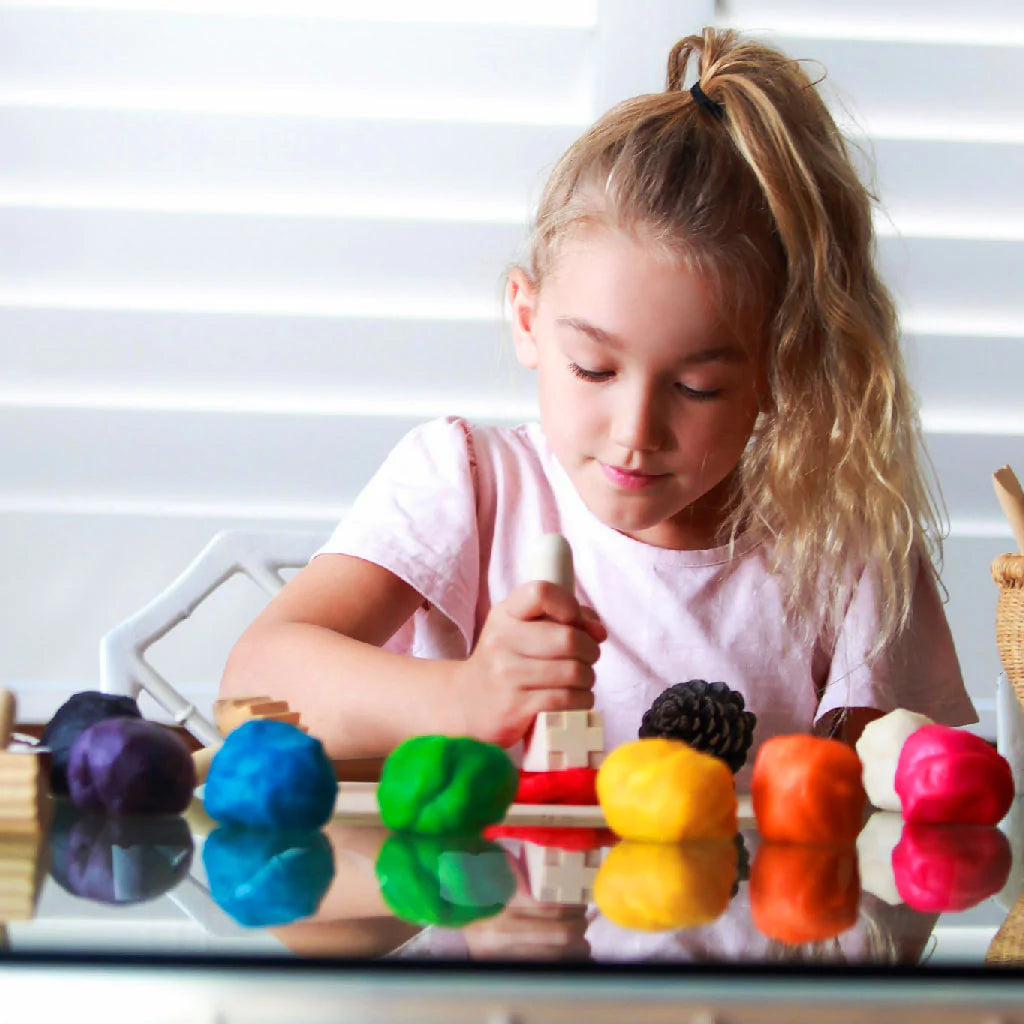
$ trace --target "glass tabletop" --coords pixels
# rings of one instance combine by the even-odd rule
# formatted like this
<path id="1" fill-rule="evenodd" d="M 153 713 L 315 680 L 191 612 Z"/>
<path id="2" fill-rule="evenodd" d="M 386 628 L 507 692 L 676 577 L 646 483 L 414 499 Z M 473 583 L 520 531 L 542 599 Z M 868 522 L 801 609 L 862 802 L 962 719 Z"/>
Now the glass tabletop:
<path id="1" fill-rule="evenodd" d="M 900 967 L 922 973 L 953 967 L 1017 973 L 1024 962 L 1024 812 L 1019 798 L 999 829 L 905 825 L 896 814 L 877 812 L 868 819 L 855 846 L 805 846 L 762 842 L 749 816 L 734 839 L 672 845 L 625 842 L 601 826 L 597 808 L 514 808 L 505 823 L 478 836 L 440 837 L 389 833 L 372 812 L 372 786 L 348 783 L 350 806 L 317 832 L 269 832 L 218 826 L 207 817 L 198 798 L 183 816 L 120 818 L 85 814 L 62 799 L 42 836 L 0 836 L 0 879 L 5 880 L 3 955 L 7 959 L 40 954 L 172 957 L 257 957 L 275 961 L 506 962 L 589 965 L 859 966 Z"/>
<path id="2" fill-rule="evenodd" d="M 1006 1022 L 1024 1002 L 1024 810 L 1019 799 L 999 829 L 906 826 L 898 815 L 874 813 L 854 846 L 802 846 L 762 842 L 742 798 L 739 833 L 730 841 L 659 844 L 624 842 L 603 827 L 598 808 L 513 806 L 504 823 L 477 836 L 437 837 L 391 833 L 378 822 L 372 784 L 341 783 L 337 815 L 318 832 L 263 832 L 216 825 L 197 798 L 184 815 L 128 818 L 92 816 L 59 799 L 44 834 L 0 836 L 0 991 L 36 1001 L 53 983 L 69 1007 L 102 1006 L 96 1020 L 192 1020 L 199 1005 L 206 1019 L 230 1021 L 274 1019 L 331 1020 L 557 1020 L 567 1004 L 593 1021 L 619 1019 L 641 1000 L 656 1020 L 655 1008 L 732 1007 L 728 1020 L 757 1020 L 766 1006 L 788 1005 L 790 1019 L 840 1005 L 928 1009 L 935 1021 L 997 1011 Z M 114 976 L 123 999 L 112 1007 L 105 995 Z"/>

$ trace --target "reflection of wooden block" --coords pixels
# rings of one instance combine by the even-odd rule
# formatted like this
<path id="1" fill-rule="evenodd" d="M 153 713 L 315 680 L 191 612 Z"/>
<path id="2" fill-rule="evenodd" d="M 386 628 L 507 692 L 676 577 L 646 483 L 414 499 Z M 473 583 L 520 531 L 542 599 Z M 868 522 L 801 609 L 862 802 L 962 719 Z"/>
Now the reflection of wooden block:
<path id="1" fill-rule="evenodd" d="M 537 902 L 565 904 L 585 904 L 593 901 L 593 888 L 597 873 L 608 848 L 601 847 L 585 850 L 568 850 L 526 842 L 524 846 L 531 893 Z"/>
<path id="2" fill-rule="evenodd" d="M 287 702 L 263 696 L 257 697 L 232 698 L 215 701 L 213 708 L 215 721 L 222 734 L 226 736 L 241 724 L 255 718 L 281 721 L 295 725 L 304 731 L 309 731 L 300 723 L 300 713 L 291 711 Z"/>
<path id="3" fill-rule="evenodd" d="M 41 834 L 29 835 L 13 835 L 0 832 L 0 921 L 27 920 L 34 916 L 36 903 L 42 880 L 47 870 L 46 858 L 42 855 L 44 846 Z"/>
<path id="4" fill-rule="evenodd" d="M 522 767 L 524 771 L 549 771 L 570 768 L 597 768 L 604 758 L 604 731 L 601 713 L 592 710 L 542 712 L 537 715 L 532 735 L 523 756 Z"/>

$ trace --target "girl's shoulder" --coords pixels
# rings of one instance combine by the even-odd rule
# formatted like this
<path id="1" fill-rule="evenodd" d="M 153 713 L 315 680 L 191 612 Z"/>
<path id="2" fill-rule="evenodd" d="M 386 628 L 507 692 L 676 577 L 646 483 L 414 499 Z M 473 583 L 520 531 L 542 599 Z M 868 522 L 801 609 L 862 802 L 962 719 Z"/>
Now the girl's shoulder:
<path id="1" fill-rule="evenodd" d="M 551 456 L 539 424 L 530 422 L 513 425 L 488 424 L 471 421 L 459 416 L 446 416 L 425 422 L 412 429 L 397 446 L 413 459 L 427 458 L 427 465 L 455 460 L 468 467 L 474 479 L 485 484 L 524 478 L 544 478 L 548 475 Z"/>

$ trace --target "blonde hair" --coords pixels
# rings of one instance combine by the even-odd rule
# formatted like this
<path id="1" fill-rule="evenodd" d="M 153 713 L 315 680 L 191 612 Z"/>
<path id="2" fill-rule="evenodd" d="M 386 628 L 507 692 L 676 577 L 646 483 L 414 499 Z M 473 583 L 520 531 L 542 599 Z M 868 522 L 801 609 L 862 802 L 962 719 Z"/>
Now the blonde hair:
<path id="1" fill-rule="evenodd" d="M 614 227 L 655 243 L 704 277 L 721 312 L 760 364 L 766 387 L 763 412 L 738 466 L 735 499 L 726 527 L 732 543 L 742 529 L 772 540 L 772 569 L 784 581 L 789 619 L 808 637 L 835 636 L 861 569 L 870 569 L 883 601 L 876 655 L 908 622 L 919 554 L 942 554 L 938 514 L 924 475 L 919 421 L 900 353 L 895 303 L 875 272 L 872 198 L 851 164 L 846 144 L 816 89 L 798 62 L 763 44 L 741 39 L 735 32 L 706 29 L 677 43 L 669 55 L 666 91 L 627 100 L 613 108 L 576 141 L 557 163 L 542 194 L 530 242 L 529 274 L 539 287 L 555 265 L 561 243 L 583 225 Z M 702 103 L 682 84 L 690 58 L 696 56 Z"/>

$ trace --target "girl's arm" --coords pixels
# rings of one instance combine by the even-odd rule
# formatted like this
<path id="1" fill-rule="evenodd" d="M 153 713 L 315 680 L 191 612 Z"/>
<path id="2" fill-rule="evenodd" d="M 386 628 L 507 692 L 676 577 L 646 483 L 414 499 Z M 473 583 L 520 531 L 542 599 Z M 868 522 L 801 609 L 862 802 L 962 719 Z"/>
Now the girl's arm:
<path id="1" fill-rule="evenodd" d="M 885 712 L 875 708 L 859 707 L 835 709 L 826 714 L 814 728 L 814 733 L 819 736 L 838 739 L 852 747 L 857 743 L 865 727 L 873 721 L 883 716 Z"/>
<path id="2" fill-rule="evenodd" d="M 538 711 L 592 707 L 593 668 L 605 630 L 566 590 L 544 582 L 523 584 L 492 609 L 472 655 L 463 661 L 418 658 L 379 649 L 420 606 L 424 598 L 406 582 L 374 563 L 344 554 L 321 554 L 295 576 L 242 635 L 229 656 L 220 687 L 221 697 L 270 696 L 287 701 L 334 759 L 381 757 L 409 736 L 433 733 L 474 736 L 509 747 L 521 737 Z"/>

